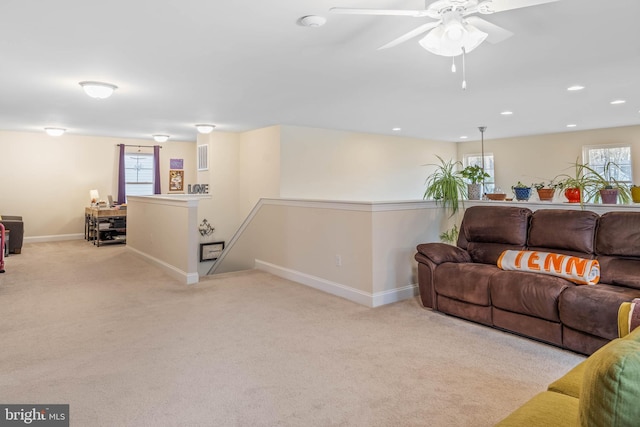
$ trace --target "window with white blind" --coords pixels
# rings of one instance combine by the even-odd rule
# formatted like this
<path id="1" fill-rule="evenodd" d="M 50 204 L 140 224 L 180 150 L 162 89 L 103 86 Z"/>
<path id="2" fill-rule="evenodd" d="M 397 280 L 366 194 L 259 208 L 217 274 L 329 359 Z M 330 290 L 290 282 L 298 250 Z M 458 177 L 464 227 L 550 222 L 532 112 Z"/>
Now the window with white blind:
<path id="1" fill-rule="evenodd" d="M 153 178 L 153 154 L 149 153 L 125 153 L 125 169 L 126 195 L 131 196 L 152 195 L 154 191 Z"/>
<path id="2" fill-rule="evenodd" d="M 494 157 L 492 153 L 484 153 L 484 171 L 490 175 L 490 178 L 486 178 L 484 182 L 485 184 L 484 193 L 493 193 L 495 188 L 495 178 L 494 161 Z M 478 166 L 482 167 L 482 156 L 481 152 L 476 154 L 465 154 L 464 156 L 463 163 L 464 167 L 471 166 Z"/>
<path id="3" fill-rule="evenodd" d="M 626 145 L 600 145 L 596 146 L 583 146 L 583 162 L 600 174 L 604 176 L 605 172 L 605 167 L 610 161 L 619 167 L 609 167 L 609 175 L 604 178 L 612 178 L 620 182 L 631 184 L 633 175 L 632 172 L 631 151 L 631 147 Z"/>

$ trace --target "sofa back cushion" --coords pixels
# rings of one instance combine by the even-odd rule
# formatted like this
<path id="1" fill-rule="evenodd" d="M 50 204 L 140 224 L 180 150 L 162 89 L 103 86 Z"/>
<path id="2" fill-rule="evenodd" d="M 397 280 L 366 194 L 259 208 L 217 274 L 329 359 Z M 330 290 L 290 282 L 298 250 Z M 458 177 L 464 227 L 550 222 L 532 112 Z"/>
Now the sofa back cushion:
<path id="1" fill-rule="evenodd" d="M 580 392 L 579 411 L 580 426 L 636 427 L 640 418 L 640 405 L 637 400 L 640 395 L 640 328 L 623 338 L 614 340 L 614 344 L 606 346 L 597 351 L 586 360 L 582 387 Z"/>
<path id="2" fill-rule="evenodd" d="M 531 220 L 527 245 L 530 250 L 554 252 L 585 258 L 592 258 L 595 252 L 594 241 L 599 216 L 595 212 L 571 210 L 541 209 L 533 213 Z"/>
<path id="3" fill-rule="evenodd" d="M 599 222 L 596 243 L 596 250 L 597 254 L 602 255 L 629 257 L 636 257 L 640 258 L 640 212 L 609 212 L 602 215 Z"/>
<path id="4" fill-rule="evenodd" d="M 601 267 L 601 282 L 640 289 L 640 212 L 609 212 L 602 215 L 599 221 L 596 240 L 596 251 Z"/>
<path id="5" fill-rule="evenodd" d="M 488 264 L 495 264 L 501 253 L 505 250 L 523 250 L 526 243 L 528 225 L 532 211 L 526 208 L 501 206 L 475 206 L 467 209 L 462 222 L 459 242 L 463 242 L 473 261 Z"/>

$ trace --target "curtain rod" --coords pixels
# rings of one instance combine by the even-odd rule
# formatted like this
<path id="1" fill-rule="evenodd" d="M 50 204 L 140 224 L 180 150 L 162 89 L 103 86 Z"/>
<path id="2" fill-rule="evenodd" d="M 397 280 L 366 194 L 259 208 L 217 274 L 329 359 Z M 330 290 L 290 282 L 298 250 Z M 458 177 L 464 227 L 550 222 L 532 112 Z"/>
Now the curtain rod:
<path id="1" fill-rule="evenodd" d="M 138 147 L 139 148 L 144 147 L 149 148 L 153 148 L 156 146 L 142 145 L 134 145 L 120 144 L 116 144 L 116 146 L 134 147 Z M 163 148 L 162 146 L 158 146 L 159 148 Z"/>

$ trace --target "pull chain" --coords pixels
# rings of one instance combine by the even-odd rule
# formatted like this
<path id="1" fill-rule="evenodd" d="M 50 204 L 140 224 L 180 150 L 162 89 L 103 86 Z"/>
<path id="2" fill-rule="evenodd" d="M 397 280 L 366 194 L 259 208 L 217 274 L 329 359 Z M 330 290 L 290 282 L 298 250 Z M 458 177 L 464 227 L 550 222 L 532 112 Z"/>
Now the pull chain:
<path id="1" fill-rule="evenodd" d="M 466 79 L 466 71 L 465 54 L 465 50 L 466 49 L 462 48 L 462 73 L 463 77 L 462 84 L 462 89 L 465 90 L 466 90 L 467 86 Z"/>

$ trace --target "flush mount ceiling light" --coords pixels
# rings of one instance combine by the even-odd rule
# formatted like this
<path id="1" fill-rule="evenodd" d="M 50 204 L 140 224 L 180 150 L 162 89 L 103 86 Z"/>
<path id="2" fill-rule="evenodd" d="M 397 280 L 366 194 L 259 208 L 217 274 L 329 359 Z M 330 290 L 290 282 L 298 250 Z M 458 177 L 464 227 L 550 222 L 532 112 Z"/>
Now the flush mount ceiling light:
<path id="1" fill-rule="evenodd" d="M 569 128 L 573 128 L 578 126 L 575 124 L 567 124 L 566 127 Z"/>
<path id="2" fill-rule="evenodd" d="M 402 129 L 399 127 L 395 127 L 391 129 L 393 130 L 392 131 L 396 132 L 400 132 Z"/>
<path id="3" fill-rule="evenodd" d="M 610 104 L 613 105 L 618 105 L 626 103 L 626 100 L 619 99 L 617 100 L 611 101 Z"/>
<path id="4" fill-rule="evenodd" d="M 160 143 L 167 142 L 169 138 L 169 135 L 159 134 L 158 134 L 151 135 L 155 141 Z"/>
<path id="5" fill-rule="evenodd" d="M 585 87 L 581 85 L 574 85 L 567 88 L 568 91 L 580 91 L 584 89 Z"/>
<path id="6" fill-rule="evenodd" d="M 208 134 L 212 132 L 215 127 L 215 125 L 211 124 L 196 124 L 195 126 L 198 132 L 202 134 Z"/>
<path id="7" fill-rule="evenodd" d="M 313 15 L 309 15 L 301 17 L 297 20 L 297 24 L 301 26 L 308 27 L 316 28 L 322 26 L 326 23 L 326 18 L 321 16 Z"/>
<path id="8" fill-rule="evenodd" d="M 513 112 L 511 111 L 504 111 L 499 114 L 506 116 L 513 115 Z"/>
<path id="9" fill-rule="evenodd" d="M 109 98 L 118 87 L 115 85 L 108 83 L 92 81 L 85 81 L 78 83 L 84 90 L 87 95 L 93 98 L 100 99 L 104 99 Z"/>
<path id="10" fill-rule="evenodd" d="M 58 137 L 59 136 L 63 135 L 66 131 L 66 129 L 62 128 L 61 128 L 48 127 L 44 128 L 45 132 L 50 136 Z"/>

